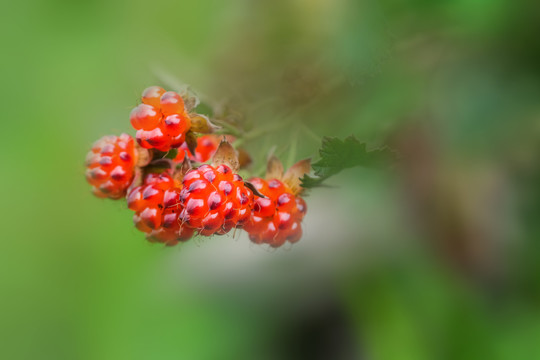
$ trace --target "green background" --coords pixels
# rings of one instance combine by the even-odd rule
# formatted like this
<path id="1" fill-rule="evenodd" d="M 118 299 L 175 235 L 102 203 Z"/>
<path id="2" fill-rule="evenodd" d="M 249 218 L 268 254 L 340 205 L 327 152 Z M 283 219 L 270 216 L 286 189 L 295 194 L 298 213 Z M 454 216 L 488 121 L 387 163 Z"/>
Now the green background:
<path id="1" fill-rule="evenodd" d="M 442 1 L 361 0 L 225 1 L 107 1 L 20 0 L 0 4 L 1 152 L 0 357 L 4 359 L 320 359 L 540 359 L 540 101 L 540 43 L 537 39 L 540 9 L 531 1 L 476 0 Z M 246 174 L 259 173 L 272 146 L 286 164 L 316 154 L 322 136 L 354 136 L 371 146 L 390 145 L 401 155 L 399 163 L 383 170 L 351 169 L 328 181 L 332 187 L 310 190 L 303 239 L 296 245 L 275 251 L 249 243 L 245 235 L 195 239 L 173 249 L 149 244 L 133 226 L 125 203 L 94 199 L 84 178 L 84 158 L 93 141 L 106 134 L 134 133 L 127 119 L 143 88 L 156 84 L 172 89 L 185 82 L 207 99 L 226 102 L 238 115 L 238 123 L 249 135 L 244 144 L 255 160 Z"/>

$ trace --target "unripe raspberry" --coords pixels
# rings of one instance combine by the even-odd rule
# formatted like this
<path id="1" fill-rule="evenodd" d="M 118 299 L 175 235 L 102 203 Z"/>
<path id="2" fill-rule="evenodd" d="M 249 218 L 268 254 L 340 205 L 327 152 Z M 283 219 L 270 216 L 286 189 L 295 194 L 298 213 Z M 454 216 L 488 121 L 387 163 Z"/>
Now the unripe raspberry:
<path id="1" fill-rule="evenodd" d="M 92 190 L 95 195 L 102 198 L 118 199 L 124 197 L 128 188 L 133 180 L 134 173 L 134 169 L 138 159 L 138 155 L 133 138 L 126 134 L 122 134 L 118 136 L 111 135 L 103 137 L 94 143 L 91 150 L 88 154 L 86 160 L 86 176 L 87 180 L 92 186 Z"/>
<path id="2" fill-rule="evenodd" d="M 127 199 L 128 207 L 135 212 L 133 219 L 135 226 L 141 231 L 147 233 L 147 239 L 151 242 L 159 242 L 168 245 L 174 245 L 180 242 L 186 241 L 192 237 L 194 230 L 182 222 L 179 217 L 182 207 L 179 199 L 180 195 L 180 189 L 170 175 L 166 173 L 158 174 L 151 174 L 147 175 L 142 186 L 136 187 L 130 191 Z"/>
<path id="3" fill-rule="evenodd" d="M 241 227 L 248 221 L 251 211 L 251 203 L 253 199 L 253 194 L 244 184 L 243 180 L 238 174 L 234 174 L 230 167 L 226 165 L 220 165 L 215 167 L 204 164 L 197 169 L 189 170 L 183 180 L 183 188 L 180 194 L 180 198 L 183 208 L 180 218 L 192 227 L 198 229 L 200 234 L 208 236 L 215 234 L 225 234 L 235 227 Z"/>
<path id="4" fill-rule="evenodd" d="M 294 243 L 298 241 L 302 235 L 301 222 L 306 212 L 307 208 L 304 200 L 300 196 L 295 196 L 287 185 L 276 179 L 268 181 L 258 178 L 250 179 L 250 181 L 258 192 L 266 196 L 266 198 L 256 196 L 254 200 L 251 217 L 249 222 L 245 224 L 244 228 L 248 233 L 251 240 L 256 243 L 266 243 L 274 247 L 278 247 L 282 245 L 287 241 Z"/>
<path id="5" fill-rule="evenodd" d="M 182 97 L 178 94 L 171 91 L 167 92 L 162 88 L 155 85 L 144 90 L 142 94 L 142 103 L 133 109 L 130 116 L 131 125 L 137 130 L 136 138 L 141 146 L 148 149 L 154 148 L 160 151 L 167 152 L 172 148 L 176 148 L 182 145 L 185 140 L 185 135 L 190 128 L 191 122 L 189 117 L 184 110 L 184 103 Z"/>

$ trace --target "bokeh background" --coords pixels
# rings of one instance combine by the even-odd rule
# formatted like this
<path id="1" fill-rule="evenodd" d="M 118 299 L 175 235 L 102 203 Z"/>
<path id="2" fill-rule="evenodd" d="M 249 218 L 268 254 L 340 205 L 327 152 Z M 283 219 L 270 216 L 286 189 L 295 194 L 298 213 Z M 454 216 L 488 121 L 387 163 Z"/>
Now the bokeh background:
<path id="1" fill-rule="evenodd" d="M 0 358 L 10 359 L 540 359 L 540 77 L 539 6 L 532 1 L 474 0 L 440 1 L 365 0 L 219 1 L 108 1 L 20 0 L 0 4 L 1 151 Z M 272 147 L 286 164 L 317 154 L 322 136 L 354 136 L 371 147 L 391 146 L 400 160 L 383 169 L 350 169 L 329 180 L 328 187 L 310 191 L 303 239 L 296 245 L 275 251 L 251 244 L 245 235 L 196 239 L 173 249 L 147 243 L 132 225 L 131 214 L 122 201 L 106 201 L 92 197 L 84 178 L 84 157 L 94 140 L 108 133 L 131 132 L 128 116 L 143 88 L 156 84 L 172 89 L 188 83 L 203 98 L 227 108 L 232 120 L 248 135 L 243 143 L 255 159 L 250 172 L 258 173 Z"/>

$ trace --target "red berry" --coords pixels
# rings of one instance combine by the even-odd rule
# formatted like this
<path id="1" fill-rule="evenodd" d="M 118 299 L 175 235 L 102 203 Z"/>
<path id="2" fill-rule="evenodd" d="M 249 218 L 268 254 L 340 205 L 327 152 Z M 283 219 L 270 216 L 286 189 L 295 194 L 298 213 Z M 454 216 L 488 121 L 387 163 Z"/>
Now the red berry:
<path id="1" fill-rule="evenodd" d="M 141 146 L 148 149 L 154 148 L 160 151 L 167 152 L 172 148 L 176 148 L 182 145 L 185 140 L 185 135 L 191 126 L 191 120 L 184 110 L 184 104 L 180 95 L 171 91 L 167 92 L 159 86 L 153 86 L 144 90 L 142 94 L 142 103 L 132 110 L 130 117 L 131 124 L 137 131 L 136 138 Z"/>
<path id="2" fill-rule="evenodd" d="M 252 214 L 249 221 L 244 225 L 244 229 L 248 232 L 250 239 L 257 244 L 266 243 L 274 247 L 278 247 L 282 245 L 287 241 L 293 243 L 298 241 L 302 235 L 301 222 L 305 214 L 307 209 L 305 201 L 298 196 L 295 196 L 289 188 L 283 183 L 277 179 L 273 179 L 268 182 L 259 178 L 255 178 L 250 181 L 259 192 L 268 198 L 263 198 L 255 196 Z"/>
<path id="3" fill-rule="evenodd" d="M 118 136 L 105 136 L 95 142 L 87 156 L 86 163 L 86 176 L 87 180 L 92 186 L 93 193 L 97 196 L 103 198 L 119 199 L 125 196 L 127 188 L 129 187 L 133 179 L 134 173 L 134 169 L 138 156 L 133 138 L 126 134 Z"/>
<path id="4" fill-rule="evenodd" d="M 147 104 L 157 108 L 159 108 L 160 104 L 160 99 L 161 97 L 166 91 L 162 88 L 158 86 L 152 86 L 145 89 L 142 94 L 142 103 Z"/>
<path id="5" fill-rule="evenodd" d="M 157 127 L 162 117 L 158 109 L 151 105 L 145 104 L 140 104 L 131 111 L 130 117 L 130 121 L 132 125 L 135 129 L 151 130 Z"/>
<path id="6" fill-rule="evenodd" d="M 180 200 L 180 189 L 170 175 L 166 173 L 160 174 L 151 174 L 147 175 L 144 181 L 144 185 L 134 188 L 129 194 L 127 200 L 129 208 L 135 211 L 134 219 L 135 226 L 141 231 L 147 233 L 147 239 L 152 242 L 159 242 L 168 245 L 174 245 L 180 242 L 186 241 L 192 237 L 194 230 L 182 222 L 179 218 L 182 208 Z"/>
<path id="7" fill-rule="evenodd" d="M 220 165 L 215 168 L 209 165 L 203 165 L 196 169 L 190 170 L 183 179 L 183 188 L 180 194 L 180 201 L 184 207 L 180 216 L 182 220 L 194 228 L 198 229 L 200 234 L 208 236 L 215 234 L 225 234 L 235 227 L 242 227 L 249 219 L 253 194 L 244 184 L 242 178 L 225 165 Z"/>
<path id="8" fill-rule="evenodd" d="M 187 151 L 189 156 L 190 160 L 202 163 L 207 161 L 213 156 L 217 149 L 221 140 L 220 136 L 212 135 L 205 135 L 197 138 L 197 144 L 194 156 L 189 150 L 187 145 L 185 142 L 178 150 L 178 154 L 175 159 L 176 162 L 182 162 L 185 156 L 185 151 Z"/>
<path id="9" fill-rule="evenodd" d="M 176 137 L 183 134 L 187 132 L 187 122 L 183 120 L 181 116 L 177 114 L 173 114 L 165 117 L 164 120 L 165 125 L 165 129 L 171 136 Z"/>
<path id="10" fill-rule="evenodd" d="M 180 95 L 172 91 L 168 91 L 163 94 L 160 99 L 160 104 L 161 110 L 164 115 L 179 114 L 184 113 L 184 103 Z"/>

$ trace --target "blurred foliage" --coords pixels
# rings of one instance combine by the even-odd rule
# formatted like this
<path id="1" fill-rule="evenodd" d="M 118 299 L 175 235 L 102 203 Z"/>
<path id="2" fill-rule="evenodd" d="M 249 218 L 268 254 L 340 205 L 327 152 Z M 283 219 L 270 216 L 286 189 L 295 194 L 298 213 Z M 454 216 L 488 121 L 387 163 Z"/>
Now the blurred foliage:
<path id="1" fill-rule="evenodd" d="M 357 358 L 384 359 L 540 359 L 540 190 L 540 44 L 537 40 L 540 6 L 532 1 L 473 0 L 441 1 L 412 0 L 176 1 L 103 1 L 23 0 L 0 4 L 2 103 L 2 240 L 0 244 L 0 357 L 7 359 L 218 359 Z M 316 156 L 323 136 L 345 138 L 352 135 L 370 147 L 389 146 L 400 154 L 401 162 L 389 172 L 352 167 L 327 181 L 335 187 L 310 191 L 303 239 L 290 250 L 270 251 L 249 245 L 246 236 L 194 240 L 174 249 L 151 246 L 133 227 L 125 204 L 93 198 L 84 179 L 83 161 L 92 141 L 107 133 L 131 132 L 127 116 L 144 87 L 157 84 L 176 89 L 190 83 L 208 114 L 229 124 L 255 159 L 246 175 L 261 173 L 270 148 L 289 166 L 298 159 Z"/>

